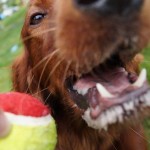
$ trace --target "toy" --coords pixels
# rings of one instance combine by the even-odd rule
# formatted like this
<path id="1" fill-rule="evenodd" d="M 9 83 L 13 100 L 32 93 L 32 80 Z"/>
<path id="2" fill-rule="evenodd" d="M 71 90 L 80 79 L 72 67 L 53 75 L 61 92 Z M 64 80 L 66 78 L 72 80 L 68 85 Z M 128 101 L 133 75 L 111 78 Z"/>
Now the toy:
<path id="1" fill-rule="evenodd" d="M 0 109 L 2 109 L 8 120 L 11 124 L 12 125 L 10 133 L 6 137 L 0 138 L 0 150 L 54 150 L 55 148 L 56 143 L 57 139 L 55 122 L 53 118 L 51 117 L 49 109 L 40 102 L 40 101 L 33 97 L 26 94 L 24 94 L 13 92 L 12 92 L 4 94 L 0 94 Z"/>

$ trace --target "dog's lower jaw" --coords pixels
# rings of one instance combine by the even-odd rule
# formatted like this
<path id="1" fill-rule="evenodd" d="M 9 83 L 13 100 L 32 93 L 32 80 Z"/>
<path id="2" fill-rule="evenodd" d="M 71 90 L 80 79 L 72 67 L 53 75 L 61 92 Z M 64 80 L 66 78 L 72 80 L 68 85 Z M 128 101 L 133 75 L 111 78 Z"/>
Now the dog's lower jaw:
<path id="1" fill-rule="evenodd" d="M 101 131 L 88 127 L 87 123 L 81 118 L 81 115 L 79 111 L 76 107 L 72 108 L 68 106 L 63 110 L 64 106 L 59 104 L 56 104 L 57 108 L 56 109 L 54 105 L 53 108 L 58 110 L 53 110 L 54 114 L 53 114 L 56 121 L 57 127 L 58 137 L 58 141 L 57 145 L 56 150 L 117 150 L 115 149 L 122 150 L 136 150 L 140 147 L 140 150 L 147 150 L 146 147 L 146 142 L 144 138 L 144 132 L 142 126 L 141 126 L 138 121 L 137 124 L 131 125 L 129 126 L 126 124 L 122 126 L 112 126 L 107 130 L 109 131 L 101 130 Z M 129 141 L 131 140 L 132 142 Z"/>
<path id="2" fill-rule="evenodd" d="M 117 150 L 115 149 L 122 150 L 136 150 L 138 149 L 143 150 L 147 150 L 146 146 L 146 142 L 144 138 L 144 133 L 143 129 L 140 124 L 133 126 L 130 127 L 126 126 L 122 130 L 118 128 L 118 130 L 112 130 L 108 132 L 102 131 L 100 132 L 91 128 L 87 127 L 86 123 L 85 125 L 84 123 L 83 126 L 77 129 L 73 129 L 69 126 L 71 126 L 71 124 L 69 125 L 65 124 L 64 126 L 60 126 L 62 125 L 59 121 L 58 124 L 58 142 L 56 150 Z M 66 143 L 65 145 L 62 143 Z"/>

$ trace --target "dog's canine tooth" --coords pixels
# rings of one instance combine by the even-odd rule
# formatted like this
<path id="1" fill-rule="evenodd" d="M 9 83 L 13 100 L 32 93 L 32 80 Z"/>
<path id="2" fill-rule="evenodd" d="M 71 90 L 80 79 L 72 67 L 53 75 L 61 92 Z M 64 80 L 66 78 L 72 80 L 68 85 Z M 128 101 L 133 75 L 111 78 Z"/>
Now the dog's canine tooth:
<path id="1" fill-rule="evenodd" d="M 101 96 L 107 98 L 113 98 L 115 96 L 111 94 L 102 84 L 98 83 L 97 82 L 96 87 Z"/>
<path id="2" fill-rule="evenodd" d="M 141 87 L 143 85 L 147 78 L 147 73 L 146 69 L 142 69 L 142 70 L 136 82 L 132 84 L 134 85 L 131 86 L 137 87 Z"/>

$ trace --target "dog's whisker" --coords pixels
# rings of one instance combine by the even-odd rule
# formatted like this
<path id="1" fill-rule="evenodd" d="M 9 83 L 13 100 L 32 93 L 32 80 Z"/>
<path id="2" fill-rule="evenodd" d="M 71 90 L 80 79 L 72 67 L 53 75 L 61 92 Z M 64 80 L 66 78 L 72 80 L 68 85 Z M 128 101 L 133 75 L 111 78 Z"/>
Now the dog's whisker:
<path id="1" fill-rule="evenodd" d="M 55 54 L 59 52 L 59 49 L 54 50 L 52 53 L 50 53 L 46 56 L 40 61 L 39 60 L 38 64 L 35 64 L 37 65 L 33 67 L 32 70 L 36 69 L 39 65 L 41 65 L 44 61 L 50 57 L 50 58 L 54 57 Z"/>
<path id="2" fill-rule="evenodd" d="M 38 84 L 38 90 L 40 87 L 41 81 L 45 70 L 48 65 L 48 64 L 55 55 L 57 51 L 54 51 L 54 53 L 52 53 L 44 65 L 44 66 L 41 73 Z"/>
<path id="3" fill-rule="evenodd" d="M 22 91 L 37 97 L 54 112 L 51 113 L 56 122 L 59 141 L 57 144 L 57 149 L 86 149 L 90 150 L 97 149 L 119 149 L 120 147 L 126 149 L 129 145 L 139 149 L 138 144 L 129 140 L 127 144 L 121 143 L 124 139 L 129 137 L 131 132 L 129 128 L 126 133 L 126 129 L 128 125 L 127 119 L 132 124 L 141 124 L 141 120 L 138 122 L 132 122 L 132 115 L 137 121 L 139 118 L 138 113 L 150 106 L 148 99 L 150 93 L 148 85 L 146 81 L 146 69 L 142 70 L 138 78 L 138 69 L 139 65 L 143 59 L 139 55 L 136 60 L 134 57 L 148 43 L 149 29 L 145 28 L 149 26 L 141 13 L 144 9 L 142 7 L 142 0 L 137 1 L 133 4 L 128 2 L 121 3 L 116 0 L 116 2 L 99 4 L 100 0 L 95 1 L 91 0 L 87 2 L 84 0 L 77 1 L 78 9 L 71 0 L 68 3 L 62 0 L 55 2 L 48 0 L 34 0 L 29 6 L 26 19 L 22 32 L 22 39 L 25 50 L 24 56 L 16 62 L 13 67 L 14 71 L 13 77 L 14 88 L 19 91 Z M 143 133 L 137 128 L 130 129 L 135 130 L 141 137 L 145 138 Z M 133 133 L 132 138 L 136 141 L 140 138 Z M 132 70 L 137 73 L 130 76 Z M 70 142 L 76 140 L 76 146 Z M 142 62 L 149 63 L 149 59 Z M 109 10 L 104 8 L 109 7 Z M 120 10 L 120 5 L 122 9 Z M 145 142 L 143 142 L 144 147 Z"/>
<path id="4" fill-rule="evenodd" d="M 133 129 L 134 128 L 129 127 L 130 131 L 131 130 L 141 138 L 147 142 L 150 143 L 150 141 L 148 140 L 142 135 L 138 132 Z"/>
<path id="5" fill-rule="evenodd" d="M 118 150 L 114 144 L 113 145 L 113 140 L 111 138 L 110 141 L 115 150 Z"/>
<path id="6" fill-rule="evenodd" d="M 27 78 L 27 81 L 28 85 L 26 90 L 25 93 L 28 93 L 29 90 L 32 96 L 32 93 L 33 95 L 32 90 L 30 90 L 30 87 L 33 81 L 34 77 L 34 76 L 33 74 L 31 78 L 30 76 L 30 82 Z"/>
<path id="7" fill-rule="evenodd" d="M 55 26 L 54 28 L 52 28 L 39 32 L 33 34 L 33 35 L 25 37 L 24 39 L 23 37 L 23 42 L 24 42 L 34 37 L 39 36 L 43 34 L 48 32 L 52 32 L 56 30 Z"/>
<path id="8" fill-rule="evenodd" d="M 36 66 L 32 68 L 28 74 L 28 76 L 27 80 L 28 86 L 26 90 L 26 92 L 27 94 L 29 90 L 32 95 L 34 94 L 31 92 L 33 92 L 30 88 L 31 85 L 33 81 L 34 77 L 33 70 L 41 64 L 45 59 L 46 57 L 47 59 L 47 56 L 43 58 Z M 40 48 L 39 47 L 39 49 L 40 49 Z M 31 74 L 33 75 L 30 75 Z M 31 77 L 30 78 L 30 76 L 31 76 Z"/>
<path id="9" fill-rule="evenodd" d="M 50 72 L 48 77 L 47 78 L 46 82 L 45 80 L 45 84 L 46 86 L 50 78 L 59 66 L 63 61 L 65 59 L 60 59 L 62 60 L 59 60 Z"/>
<path id="10" fill-rule="evenodd" d="M 35 95 L 41 93 L 49 88 L 45 88 L 40 90 L 37 92 L 33 94 Z"/>
<path id="11" fill-rule="evenodd" d="M 71 61 L 69 61 L 66 66 L 63 77 L 62 82 L 61 88 L 62 86 L 63 88 L 63 84 L 64 85 L 67 73 L 71 64 Z"/>
<path id="12" fill-rule="evenodd" d="M 45 106 L 46 105 L 49 98 L 50 98 L 51 94 L 50 92 L 47 97 L 44 101 Z"/>

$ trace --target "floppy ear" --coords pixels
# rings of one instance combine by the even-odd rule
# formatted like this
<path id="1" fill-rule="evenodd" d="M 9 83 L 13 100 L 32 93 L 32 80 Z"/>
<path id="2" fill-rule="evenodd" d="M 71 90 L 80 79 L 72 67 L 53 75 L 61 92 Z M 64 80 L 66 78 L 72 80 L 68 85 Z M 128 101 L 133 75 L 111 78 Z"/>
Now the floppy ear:
<path id="1" fill-rule="evenodd" d="M 13 86 L 13 90 L 20 92 L 27 92 L 28 88 L 28 80 L 27 82 L 28 78 L 27 80 L 28 76 L 27 78 L 29 71 L 29 66 L 27 61 L 28 59 L 27 60 L 27 55 L 25 51 L 24 54 L 16 60 L 12 66 L 12 76 Z"/>
<path id="2" fill-rule="evenodd" d="M 12 75 L 13 89 L 14 91 L 18 91 L 18 92 L 34 94 L 37 98 L 40 97 L 41 97 L 40 92 L 37 91 L 41 89 L 39 89 L 37 80 L 36 80 L 34 75 L 33 74 L 31 66 L 31 63 L 28 52 L 26 49 L 23 54 L 17 59 L 16 60 L 13 64 L 12 67 Z"/>

